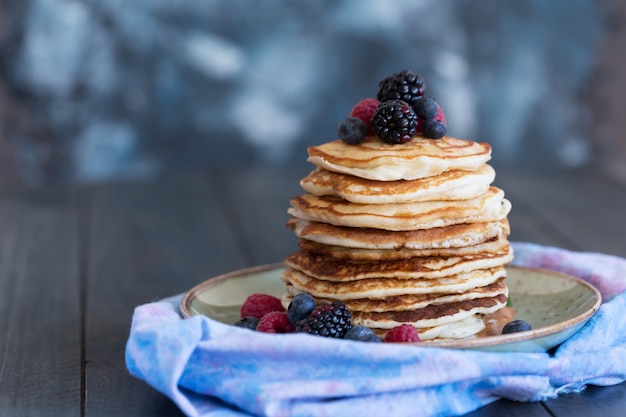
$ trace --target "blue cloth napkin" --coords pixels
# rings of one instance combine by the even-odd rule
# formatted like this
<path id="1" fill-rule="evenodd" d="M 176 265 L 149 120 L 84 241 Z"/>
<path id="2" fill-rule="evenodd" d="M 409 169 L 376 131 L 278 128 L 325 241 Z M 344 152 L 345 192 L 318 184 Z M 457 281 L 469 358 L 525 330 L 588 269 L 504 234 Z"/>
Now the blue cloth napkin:
<path id="1" fill-rule="evenodd" d="M 263 334 L 223 324 L 202 316 L 182 320 L 178 310 L 179 296 L 138 307 L 135 311 L 126 350 L 126 363 L 130 372 L 172 399 L 186 415 L 207 417 L 262 416 L 323 416 L 356 415 L 361 417 L 386 415 L 401 416 L 451 416 L 464 414 L 501 398 L 523 401 L 536 401 L 583 389 L 587 384 L 602 385 L 618 384 L 626 380 L 626 259 L 603 254 L 575 252 L 527 243 L 514 243 L 516 265 L 545 268 L 577 276 L 595 285 L 603 294 L 603 306 L 584 327 L 552 353 L 504 353 L 422 347 L 398 344 L 376 344 L 330 339 L 302 334 Z"/>

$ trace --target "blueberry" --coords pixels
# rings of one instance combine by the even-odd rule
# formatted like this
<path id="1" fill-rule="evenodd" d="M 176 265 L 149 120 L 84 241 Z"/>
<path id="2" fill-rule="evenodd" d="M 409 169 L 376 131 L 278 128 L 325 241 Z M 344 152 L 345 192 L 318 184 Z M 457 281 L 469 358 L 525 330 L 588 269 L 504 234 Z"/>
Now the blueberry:
<path id="1" fill-rule="evenodd" d="M 446 132 L 446 126 L 442 123 L 435 120 L 430 119 L 428 120 L 424 120 L 422 124 L 422 133 L 425 137 L 433 139 L 438 139 L 444 136 Z"/>
<path id="2" fill-rule="evenodd" d="M 260 319 L 251 316 L 247 316 L 239 319 L 234 325 L 238 327 L 247 328 L 247 329 L 256 330 L 256 328 L 260 320 Z"/>
<path id="3" fill-rule="evenodd" d="M 438 106 L 434 99 L 424 96 L 417 100 L 413 106 L 413 108 L 416 114 L 423 119 L 434 119 L 438 111 Z"/>
<path id="4" fill-rule="evenodd" d="M 315 300 L 308 294 L 302 293 L 296 295 L 291 302 L 288 307 L 287 312 L 290 322 L 294 325 L 299 321 L 310 315 L 316 306 Z"/>
<path id="5" fill-rule="evenodd" d="M 531 330 L 532 329 L 531 325 L 527 322 L 523 320 L 515 320 L 508 323 L 504 326 L 502 330 L 502 334 L 506 334 L 519 332 Z"/>
<path id="6" fill-rule="evenodd" d="M 358 341 L 379 343 L 381 341 L 370 328 L 363 326 L 354 326 L 344 334 L 344 339 L 354 340 Z"/>
<path id="7" fill-rule="evenodd" d="M 338 135 L 340 139 L 349 144 L 357 144 L 361 142 L 365 139 L 367 132 L 367 127 L 365 123 L 360 119 L 356 117 L 348 117 L 342 121 L 339 125 L 338 130 Z"/>

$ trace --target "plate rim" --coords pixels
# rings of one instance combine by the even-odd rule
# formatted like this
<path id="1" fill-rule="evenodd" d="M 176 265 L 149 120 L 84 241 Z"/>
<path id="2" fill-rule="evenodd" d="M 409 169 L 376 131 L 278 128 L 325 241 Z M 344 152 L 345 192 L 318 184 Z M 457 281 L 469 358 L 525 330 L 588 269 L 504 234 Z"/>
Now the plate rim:
<path id="1" fill-rule="evenodd" d="M 590 283 L 582 279 L 566 273 L 545 268 L 514 265 L 506 265 L 505 268 L 551 275 L 563 279 L 574 281 L 590 290 L 595 298 L 593 305 L 588 309 L 572 318 L 545 326 L 525 331 L 503 335 L 496 335 L 483 337 L 454 340 L 422 341 L 414 344 L 425 347 L 449 348 L 462 349 L 501 346 L 540 339 L 574 327 L 589 320 L 598 310 L 602 303 L 602 297 L 600 291 Z M 212 277 L 199 283 L 187 291 L 183 296 L 179 304 L 180 313 L 185 319 L 196 315 L 191 309 L 191 303 L 198 293 L 218 285 L 223 281 L 240 278 L 255 274 L 287 268 L 286 264 L 282 262 L 254 266 L 235 270 Z"/>

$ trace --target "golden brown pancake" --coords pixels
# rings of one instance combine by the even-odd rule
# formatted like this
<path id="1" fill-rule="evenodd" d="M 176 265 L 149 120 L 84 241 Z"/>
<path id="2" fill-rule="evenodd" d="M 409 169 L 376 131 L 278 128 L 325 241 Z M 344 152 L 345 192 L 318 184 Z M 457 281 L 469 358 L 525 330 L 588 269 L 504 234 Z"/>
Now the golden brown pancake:
<path id="1" fill-rule="evenodd" d="M 473 171 L 448 171 L 438 175 L 415 180 L 381 181 L 371 180 L 334 172 L 318 168 L 300 181 L 301 187 L 309 193 L 320 196 L 327 195 L 333 195 L 354 203 L 363 204 L 385 204 L 443 200 L 464 200 L 478 197 L 486 193 L 495 177 L 495 170 L 490 165 L 484 165 Z"/>
<path id="2" fill-rule="evenodd" d="M 457 256 L 474 255 L 484 253 L 494 253 L 505 249 L 509 245 L 506 236 L 501 236 L 479 244 L 457 248 L 410 249 L 408 248 L 390 249 L 366 249 L 354 248 L 332 245 L 327 245 L 309 240 L 305 239 L 299 239 L 298 244 L 299 248 L 303 251 L 331 257 L 338 259 L 366 261 L 389 260 L 405 259 L 419 257 L 448 256 Z"/>
<path id="3" fill-rule="evenodd" d="M 377 328 L 385 328 L 389 329 L 400 325 L 406 323 L 413 325 L 418 329 L 426 327 L 431 327 L 454 322 L 476 314 L 487 314 L 492 313 L 506 306 L 507 300 L 507 295 L 501 294 L 494 297 L 484 297 L 437 305 L 430 305 L 420 309 L 405 311 L 371 312 L 365 312 L 357 311 L 351 312 L 353 324 Z"/>
<path id="4" fill-rule="evenodd" d="M 492 186 L 486 194 L 480 197 L 468 200 L 448 201 L 435 201 L 399 204 L 354 204 L 333 196 L 315 196 L 311 194 L 304 194 L 291 200 L 292 207 L 287 211 L 293 216 L 305 220 L 322 222 L 340 226 L 373 228 L 397 231 L 424 229 L 449 226 L 453 224 L 468 223 L 477 223 L 497 221 L 506 217 L 510 210 L 511 206 L 510 202 L 504 198 L 503 190 Z"/>
<path id="5" fill-rule="evenodd" d="M 483 286 L 477 287 L 461 293 L 408 294 L 375 299 L 369 298 L 349 300 L 343 300 L 350 311 L 378 312 L 393 311 L 402 311 L 420 309 L 432 304 L 442 304 L 484 297 L 493 297 L 501 294 L 508 295 L 508 289 L 504 282 L 504 277 L 490 284 Z M 287 285 L 287 292 L 283 298 L 283 304 L 287 307 L 293 297 L 301 292 L 291 285 Z M 314 297 L 317 304 L 328 303 L 333 300 L 326 298 Z"/>
<path id="6" fill-rule="evenodd" d="M 413 294 L 439 294 L 462 293 L 475 288 L 488 285 L 506 276 L 506 270 L 502 267 L 489 270 L 475 270 L 468 272 L 439 278 L 402 280 L 394 278 L 375 278 L 341 282 L 319 280 L 293 268 L 287 268 L 281 275 L 281 279 L 301 292 L 305 292 L 319 298 L 342 300 L 349 300 L 370 298 L 375 299 Z"/>
<path id="7" fill-rule="evenodd" d="M 376 137 L 368 137 L 361 143 L 357 145 L 347 144 L 341 140 L 337 140 L 308 148 L 308 161 L 319 167 L 335 172 L 343 173 L 369 179 L 381 181 L 411 180 L 439 175 L 444 172 L 454 170 L 476 170 L 487 162 L 491 157 L 491 148 L 489 144 L 463 140 L 446 136 L 438 140 L 434 140 L 416 136 L 410 142 L 400 145 L 387 144 Z"/>
<path id="8" fill-rule="evenodd" d="M 417 343 L 427 346 L 432 341 L 467 338 L 482 333 L 485 328 L 485 324 L 482 318 L 483 314 L 474 314 L 459 320 L 437 326 L 420 328 L 417 330 L 421 341 Z M 383 339 L 389 330 L 388 328 L 378 328 L 372 327 L 373 332 L 380 338 Z"/>
<path id="9" fill-rule="evenodd" d="M 439 278 L 479 269 L 488 269 L 498 267 L 510 262 L 513 258 L 513 250 L 508 244 L 504 249 L 497 252 L 453 257 L 420 257 L 405 259 L 382 261 L 361 261 L 341 260 L 327 256 L 301 251 L 292 254 L 284 260 L 287 265 L 317 279 L 338 282 L 343 282 L 373 278 L 393 278 L 399 280 L 411 280 L 419 278 L 430 279 Z"/>
<path id="10" fill-rule="evenodd" d="M 287 226 L 292 229 L 298 237 L 324 244 L 365 249 L 399 249 L 403 248 L 418 249 L 457 248 L 481 244 L 496 238 L 509 236 L 510 227 L 507 218 L 495 222 L 458 224 L 444 227 L 407 231 L 391 231 L 369 228 L 360 228 L 337 226 L 325 223 L 294 218 L 290 218 L 287 222 Z"/>

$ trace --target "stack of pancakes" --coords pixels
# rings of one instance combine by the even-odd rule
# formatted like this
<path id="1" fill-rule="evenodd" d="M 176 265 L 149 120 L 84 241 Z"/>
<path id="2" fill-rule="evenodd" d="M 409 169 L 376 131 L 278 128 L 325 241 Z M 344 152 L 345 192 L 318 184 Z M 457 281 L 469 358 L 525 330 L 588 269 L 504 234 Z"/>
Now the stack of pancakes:
<path id="1" fill-rule="evenodd" d="M 460 338 L 476 335 L 485 327 L 483 316 L 506 307 L 508 291 L 504 281 L 506 274 L 504 267 L 514 257 L 508 242 L 509 228 L 507 217 L 511 207 L 502 190 L 492 185 L 496 173 L 487 163 L 492 156 L 489 144 L 446 137 L 436 140 L 416 136 L 410 142 L 400 145 L 387 144 L 375 137 L 368 137 L 361 144 L 351 145 L 339 140 L 308 148 L 309 160 L 317 168 L 299 182 L 306 193 L 291 200 L 289 226 L 299 238 L 299 251 L 286 258 L 287 268 L 281 276 L 287 288 L 282 301 L 286 306 L 297 293 L 309 293 L 320 303 L 335 300 L 343 300 L 352 314 L 353 324 L 370 327 L 382 338 L 389 329 L 405 323 L 415 326 L 422 340 Z"/>

